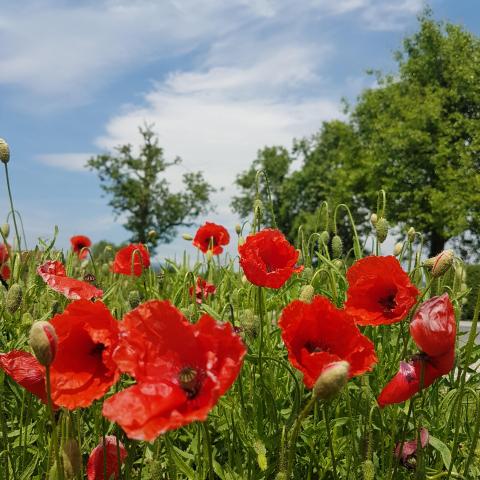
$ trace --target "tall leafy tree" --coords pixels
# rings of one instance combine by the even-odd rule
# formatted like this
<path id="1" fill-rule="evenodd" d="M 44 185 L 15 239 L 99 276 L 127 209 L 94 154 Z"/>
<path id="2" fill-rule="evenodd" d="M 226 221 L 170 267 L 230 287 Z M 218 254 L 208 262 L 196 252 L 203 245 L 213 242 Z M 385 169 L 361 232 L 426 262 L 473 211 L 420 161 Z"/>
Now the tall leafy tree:
<path id="1" fill-rule="evenodd" d="M 181 159 L 177 158 L 170 162 L 165 161 L 163 149 L 159 146 L 157 137 L 149 125 L 139 129 L 144 141 L 137 156 L 133 152 L 133 147 L 129 144 L 117 147 L 116 154 L 104 154 L 91 158 L 86 165 L 98 173 L 103 191 L 110 197 L 109 204 L 117 216 L 126 215 L 125 228 L 132 233 L 131 241 L 145 243 L 154 248 L 160 243 L 168 243 L 175 237 L 179 226 L 191 226 L 195 218 L 208 211 L 210 195 L 214 190 L 204 178 L 202 172 L 190 172 L 183 175 L 184 190 L 180 192 L 172 192 L 164 173 L 168 167 L 179 164 Z M 148 235 L 152 229 L 156 235 Z"/>

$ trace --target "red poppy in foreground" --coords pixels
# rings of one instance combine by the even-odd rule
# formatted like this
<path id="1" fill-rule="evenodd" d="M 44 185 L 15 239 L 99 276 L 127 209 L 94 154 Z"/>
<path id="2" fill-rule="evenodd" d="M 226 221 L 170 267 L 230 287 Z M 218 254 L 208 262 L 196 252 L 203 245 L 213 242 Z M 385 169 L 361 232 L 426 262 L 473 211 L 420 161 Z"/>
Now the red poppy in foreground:
<path id="1" fill-rule="evenodd" d="M 211 251 L 215 256 L 223 252 L 222 246 L 227 245 L 230 240 L 229 232 L 222 226 L 211 222 L 207 222 L 198 229 L 192 242 L 194 246 L 200 249 L 203 253 L 207 253 L 207 251 Z"/>
<path id="2" fill-rule="evenodd" d="M 104 401 L 103 415 L 120 425 L 129 438 L 151 441 L 164 432 L 183 426 L 196 420 L 203 421 L 222 395 L 228 390 L 238 376 L 246 350 L 239 336 L 235 334 L 230 323 L 218 323 L 208 315 L 203 315 L 196 324 L 190 324 L 182 314 L 167 301 L 152 300 L 127 313 L 121 324 L 121 341 L 113 356 L 121 371 L 133 376 L 138 383 Z"/>
<path id="3" fill-rule="evenodd" d="M 38 267 L 37 272 L 49 287 L 69 299 L 74 300 L 84 299 L 89 300 L 93 298 L 97 298 L 102 297 L 103 291 L 88 283 L 66 276 L 66 272 L 62 263 L 58 261 L 52 261 L 50 260 Z"/>
<path id="4" fill-rule="evenodd" d="M 127 275 L 140 276 L 144 270 L 150 266 L 150 258 L 149 253 L 143 244 L 131 244 L 120 249 L 116 254 L 112 268 L 112 272 Z"/>
<path id="5" fill-rule="evenodd" d="M 112 354 L 118 342 L 118 322 L 114 319 L 105 305 L 98 301 L 94 303 L 84 300 L 80 300 L 70 303 L 63 313 L 53 317 L 51 323 L 57 333 L 58 341 L 58 347 L 54 361 L 51 366 L 52 399 L 59 405 L 72 409 L 89 406 L 93 401 L 103 396 L 118 379 L 119 372 L 112 358 Z"/>
<path id="6" fill-rule="evenodd" d="M 211 294 L 215 294 L 216 290 L 215 285 L 209 283 L 204 279 L 200 277 L 197 277 L 195 292 L 196 302 L 199 304 Z M 192 298 L 194 295 L 194 291 L 193 287 L 189 287 L 189 293 Z"/>
<path id="7" fill-rule="evenodd" d="M 415 303 L 419 293 L 418 289 L 411 283 L 408 275 L 401 267 L 397 259 L 393 256 L 370 256 L 359 260 L 348 269 L 347 273 L 348 287 L 345 308 L 348 314 L 354 317 L 356 323 L 360 325 L 374 325 L 391 324 L 403 320 Z"/>
<path id="8" fill-rule="evenodd" d="M 300 253 L 293 247 L 279 230 L 271 229 L 264 229 L 256 234 L 248 236 L 244 244 L 239 246 L 240 260 L 240 264 L 248 280 L 255 285 L 273 288 L 281 288 L 293 273 L 298 273 L 303 270 L 303 266 L 295 267 Z"/>
<path id="9" fill-rule="evenodd" d="M 70 238 L 71 243 L 73 252 L 77 253 L 78 257 L 82 260 L 88 256 L 88 252 L 87 248 L 89 248 L 92 244 L 91 240 L 87 237 L 82 235 L 78 235 Z"/>
<path id="10" fill-rule="evenodd" d="M 0 368 L 16 382 L 28 391 L 39 398 L 43 403 L 47 404 L 47 399 L 45 379 L 45 369 L 32 354 L 22 351 L 14 350 L 7 353 L 0 354 Z"/>
<path id="11" fill-rule="evenodd" d="M 450 372 L 454 365 L 455 351 L 456 323 L 452 305 L 447 294 L 438 297 L 434 297 L 423 303 L 414 316 L 410 327 L 410 331 L 413 339 L 422 352 L 414 357 L 409 363 L 401 362 L 399 371 L 384 388 L 378 398 L 378 402 L 381 407 L 391 404 L 403 402 L 417 393 L 423 388 L 427 388 L 437 379 Z"/>
<path id="12" fill-rule="evenodd" d="M 98 446 L 94 448 L 89 457 L 87 467 L 87 476 L 88 480 L 115 480 L 119 478 L 120 468 L 121 464 L 123 464 L 127 456 L 127 452 L 123 444 L 114 436 L 110 435 L 104 437 L 105 443 L 101 440 Z M 106 467 L 106 475 L 104 478 L 104 462 Z"/>
<path id="13" fill-rule="evenodd" d="M 342 310 L 337 309 L 326 297 L 316 296 L 310 304 L 295 299 L 283 310 L 279 323 L 282 334 L 282 338 L 288 351 L 288 357 L 293 366 L 303 373 L 303 381 L 308 388 L 313 388 L 316 381 L 325 368 L 334 362 L 345 360 L 350 364 L 349 378 L 359 375 L 371 369 L 377 360 L 373 344 L 366 336 L 362 335 L 352 319 Z"/>

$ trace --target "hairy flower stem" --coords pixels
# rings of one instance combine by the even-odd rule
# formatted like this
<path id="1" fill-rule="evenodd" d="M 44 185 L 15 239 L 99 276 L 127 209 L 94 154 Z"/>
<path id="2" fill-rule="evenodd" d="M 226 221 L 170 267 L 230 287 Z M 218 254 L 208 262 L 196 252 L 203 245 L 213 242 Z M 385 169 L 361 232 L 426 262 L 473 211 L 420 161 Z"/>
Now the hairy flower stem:
<path id="1" fill-rule="evenodd" d="M 6 178 L 7 187 L 9 198 L 11 210 L 17 242 L 17 249 L 21 249 L 20 237 L 17 225 L 15 211 L 13 201 L 10 184 L 9 178 L 8 167 L 6 163 L 4 163 Z"/>
<path id="2" fill-rule="evenodd" d="M 46 371 L 46 382 L 47 398 L 48 408 L 52 425 L 52 442 L 54 453 L 56 465 L 57 478 L 60 480 L 64 480 L 63 460 L 61 462 L 60 455 L 59 446 L 57 434 L 57 428 L 55 416 L 51 394 L 51 386 L 50 367 L 48 364 L 45 369 Z"/>
<path id="3" fill-rule="evenodd" d="M 207 459 L 208 473 L 208 480 L 214 480 L 213 459 L 212 454 L 212 450 L 211 439 L 210 435 L 207 421 L 201 423 L 202 426 L 204 442 L 206 455 Z"/>
<path id="4" fill-rule="evenodd" d="M 332 437 L 329 426 L 329 421 L 327 404 L 323 402 L 323 410 L 326 429 L 328 443 L 332 462 L 332 471 L 334 480 L 338 480 L 337 473 L 337 466 Z"/>

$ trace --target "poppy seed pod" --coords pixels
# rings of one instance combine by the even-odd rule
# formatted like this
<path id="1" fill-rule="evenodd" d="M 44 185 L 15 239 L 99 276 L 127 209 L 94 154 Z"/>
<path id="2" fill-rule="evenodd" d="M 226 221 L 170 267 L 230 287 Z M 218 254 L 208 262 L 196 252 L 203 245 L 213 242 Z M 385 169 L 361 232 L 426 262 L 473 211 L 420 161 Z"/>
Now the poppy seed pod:
<path id="1" fill-rule="evenodd" d="M 370 221 L 373 226 L 376 227 L 378 221 L 378 217 L 377 214 L 373 213 L 372 213 L 370 217 Z"/>
<path id="2" fill-rule="evenodd" d="M 415 238 L 416 232 L 414 228 L 412 227 L 411 226 L 407 232 L 407 237 L 409 242 L 412 244 Z"/>
<path id="3" fill-rule="evenodd" d="M 387 237 L 388 236 L 388 232 L 389 226 L 388 221 L 384 218 L 383 217 L 379 219 L 378 220 L 375 227 L 376 229 L 377 239 L 379 243 L 383 243 Z"/>
<path id="4" fill-rule="evenodd" d="M 303 286 L 300 292 L 299 299 L 301 301 L 307 303 L 311 303 L 312 300 L 314 295 L 314 289 L 312 285 L 306 285 L 304 286 Z"/>
<path id="5" fill-rule="evenodd" d="M 10 151 L 8 143 L 4 140 L 5 139 L 0 138 L 0 161 L 5 164 L 9 163 L 10 155 Z"/>
<path id="6" fill-rule="evenodd" d="M 48 366 L 52 364 L 56 354 L 58 343 L 57 335 L 54 327 L 49 322 L 43 321 L 38 321 L 33 324 L 29 336 L 29 343 L 39 363 L 44 366 Z"/>
<path id="7" fill-rule="evenodd" d="M 9 289 L 7 293 L 6 300 L 6 308 L 8 312 L 12 314 L 16 312 L 20 306 L 22 301 L 23 293 L 22 287 L 19 284 L 15 283 Z"/>
<path id="8" fill-rule="evenodd" d="M 347 383 L 349 376 L 350 364 L 346 361 L 339 361 L 333 363 L 326 367 L 320 375 L 315 383 L 313 391 L 315 396 L 320 399 L 327 400 L 331 399 L 339 393 Z"/>
<path id="9" fill-rule="evenodd" d="M 337 258 L 341 257 L 343 250 L 343 243 L 341 237 L 337 235 L 334 235 L 332 239 L 332 253 L 335 258 Z"/>
<path id="10" fill-rule="evenodd" d="M 187 241 L 191 241 L 193 240 L 193 236 L 189 234 L 185 233 L 183 235 L 182 233 L 182 238 Z"/>
<path id="11" fill-rule="evenodd" d="M 8 238 L 10 231 L 10 227 L 8 223 L 5 223 L 0 227 L 2 235 L 4 238 Z"/>

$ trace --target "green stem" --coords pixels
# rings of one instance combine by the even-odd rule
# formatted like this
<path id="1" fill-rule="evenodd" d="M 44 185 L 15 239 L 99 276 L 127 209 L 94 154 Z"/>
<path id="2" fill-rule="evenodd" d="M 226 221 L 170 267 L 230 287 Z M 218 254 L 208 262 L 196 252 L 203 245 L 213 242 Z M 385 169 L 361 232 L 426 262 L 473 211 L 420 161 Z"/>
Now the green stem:
<path id="1" fill-rule="evenodd" d="M 17 242 L 17 247 L 20 251 L 21 249 L 20 237 L 17 225 L 14 206 L 13 201 L 10 184 L 8 169 L 6 162 L 4 165 L 5 169 L 7 187 L 9 198 L 11 210 L 11 212 L 14 224 L 15 231 Z"/>
<path id="2" fill-rule="evenodd" d="M 56 424 L 55 415 L 52 402 L 51 389 L 50 366 L 46 366 L 46 382 L 47 398 L 48 408 L 50 415 L 52 426 L 52 442 L 53 446 L 58 478 L 61 480 L 64 480 L 63 462 L 60 461 L 60 456 Z"/>
<path id="3" fill-rule="evenodd" d="M 208 470 L 208 476 L 209 480 L 214 480 L 213 460 L 212 451 L 211 439 L 208 426 L 207 421 L 202 422 L 202 427 L 204 435 L 204 443 L 206 451 Z"/>
<path id="4" fill-rule="evenodd" d="M 327 405 L 324 402 L 323 406 L 323 410 L 325 422 L 327 437 L 330 452 L 332 463 L 333 476 L 334 480 L 338 480 L 337 473 L 337 466 L 332 438 L 329 426 L 328 409 Z"/>

